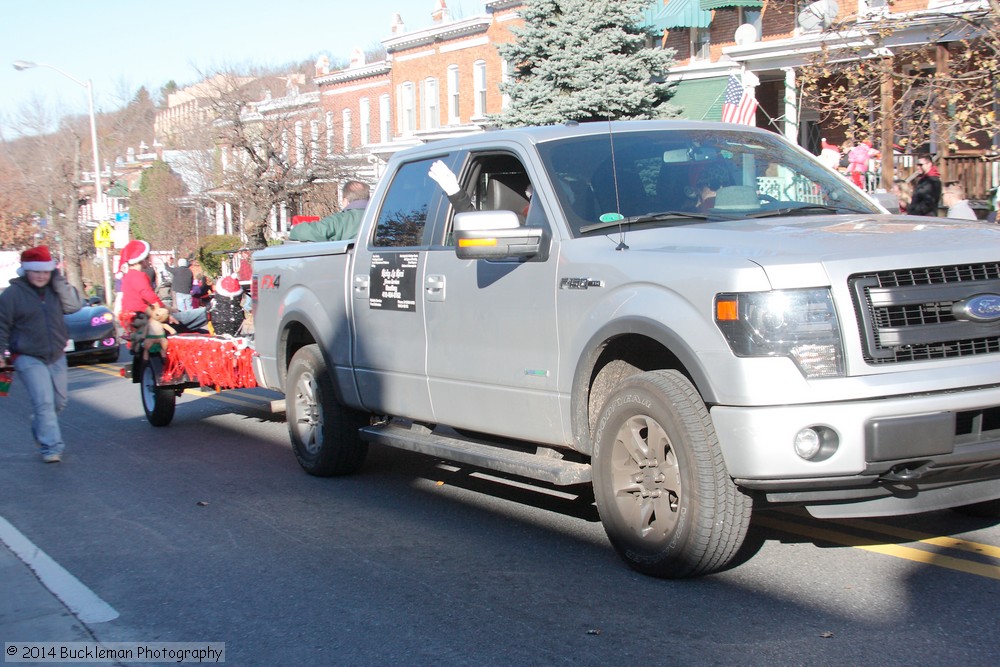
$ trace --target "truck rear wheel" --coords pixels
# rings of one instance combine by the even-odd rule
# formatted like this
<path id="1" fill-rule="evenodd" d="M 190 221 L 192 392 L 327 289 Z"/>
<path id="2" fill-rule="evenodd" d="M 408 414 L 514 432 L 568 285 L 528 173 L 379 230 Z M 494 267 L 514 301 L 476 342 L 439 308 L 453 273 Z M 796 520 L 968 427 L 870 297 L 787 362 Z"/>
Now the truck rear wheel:
<path id="1" fill-rule="evenodd" d="M 727 473 L 720 447 L 706 406 L 691 383 L 677 371 L 653 371 L 625 378 L 607 400 L 597 422 L 593 460 L 594 492 L 602 522 L 613 547 L 631 567 L 645 574 L 666 578 L 701 576 L 724 568 L 734 560 L 749 528 L 752 500 L 737 488 Z"/>
<path id="2" fill-rule="evenodd" d="M 367 423 L 367 415 L 345 407 L 337 401 L 330 372 L 317 344 L 312 344 L 299 349 L 293 357 L 289 367 L 286 388 L 286 414 L 290 438 L 298 462 L 307 473 L 318 476 L 346 475 L 354 472 L 361 466 L 367 454 L 368 444 L 360 439 L 358 430 Z"/>

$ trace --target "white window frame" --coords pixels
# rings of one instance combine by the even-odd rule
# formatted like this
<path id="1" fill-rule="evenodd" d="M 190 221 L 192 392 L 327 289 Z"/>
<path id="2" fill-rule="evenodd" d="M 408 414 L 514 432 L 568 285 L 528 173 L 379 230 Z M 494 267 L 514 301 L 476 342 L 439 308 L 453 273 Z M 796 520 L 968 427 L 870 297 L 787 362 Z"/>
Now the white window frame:
<path id="1" fill-rule="evenodd" d="M 478 60 L 473 63 L 473 85 L 474 117 L 479 118 L 485 116 L 487 103 L 487 69 L 485 60 Z"/>
<path id="2" fill-rule="evenodd" d="M 370 100 L 366 97 L 359 100 L 359 118 L 360 146 L 368 146 L 370 142 L 371 119 L 370 104 Z"/>
<path id="3" fill-rule="evenodd" d="M 381 130 L 381 135 L 379 139 L 382 142 L 389 142 L 392 137 L 390 94 L 382 94 L 379 99 L 379 118 Z"/>
<path id="4" fill-rule="evenodd" d="M 305 161 L 304 123 L 301 121 L 296 121 L 294 127 L 296 156 L 295 157 L 295 164 L 297 169 L 304 169 Z"/>
<path id="5" fill-rule="evenodd" d="M 352 150 L 352 117 L 351 110 L 347 108 L 342 110 L 342 134 L 344 150 L 344 153 L 347 154 Z"/>
<path id="6" fill-rule="evenodd" d="M 447 74 L 447 121 L 449 125 L 456 125 L 460 123 L 460 89 L 459 80 L 460 72 L 457 64 L 448 65 Z"/>
<path id="7" fill-rule="evenodd" d="M 326 127 L 325 131 L 326 135 L 326 153 L 327 157 L 333 156 L 334 150 L 334 113 L 331 111 L 326 111 Z"/>
<path id="8" fill-rule="evenodd" d="M 691 60 L 702 62 L 709 61 L 711 57 L 711 51 L 710 28 L 706 28 L 690 27 L 690 48 Z"/>
<path id="9" fill-rule="evenodd" d="M 422 129 L 427 130 L 432 130 L 440 127 L 440 112 L 439 107 L 440 99 L 438 81 L 435 77 L 426 77 L 422 83 L 422 90 L 421 99 L 422 103 L 421 124 Z"/>
<path id="10" fill-rule="evenodd" d="M 398 89 L 399 99 L 398 107 L 400 111 L 398 122 L 400 135 L 404 136 L 408 136 L 412 135 L 416 128 L 415 86 L 411 81 L 401 83 Z"/>
<path id="11" fill-rule="evenodd" d="M 319 121 L 314 119 L 310 121 L 310 145 L 308 157 L 309 164 L 313 164 L 317 161 L 319 154 Z"/>

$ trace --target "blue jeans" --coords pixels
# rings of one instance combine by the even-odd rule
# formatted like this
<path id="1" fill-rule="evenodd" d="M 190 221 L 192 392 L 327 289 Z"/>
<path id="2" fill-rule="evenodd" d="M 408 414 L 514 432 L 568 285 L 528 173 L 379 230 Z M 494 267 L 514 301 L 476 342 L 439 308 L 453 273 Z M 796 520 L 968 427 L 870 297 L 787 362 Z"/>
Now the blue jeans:
<path id="1" fill-rule="evenodd" d="M 32 433 L 41 450 L 42 455 L 61 454 L 65 446 L 62 437 L 57 416 L 65 407 L 68 401 L 68 384 L 67 363 L 64 354 L 55 362 L 48 364 L 40 359 L 26 355 L 19 355 L 14 362 L 17 377 L 26 387 L 32 403 Z"/>
<path id="2" fill-rule="evenodd" d="M 191 309 L 192 305 L 192 298 L 190 293 L 174 292 L 173 294 L 174 300 L 173 307 L 180 311 L 186 311 Z"/>

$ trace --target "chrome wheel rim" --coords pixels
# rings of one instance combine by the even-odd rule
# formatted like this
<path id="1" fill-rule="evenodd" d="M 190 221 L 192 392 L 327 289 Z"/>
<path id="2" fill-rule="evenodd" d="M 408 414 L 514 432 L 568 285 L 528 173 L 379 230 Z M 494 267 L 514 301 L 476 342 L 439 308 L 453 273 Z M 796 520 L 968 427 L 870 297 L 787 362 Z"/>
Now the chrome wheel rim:
<path id="1" fill-rule="evenodd" d="M 666 432 L 656 420 L 646 415 L 636 415 L 624 422 L 615 436 L 612 452 L 612 481 L 615 506 L 627 526 L 642 540 L 660 540 L 673 533 L 681 518 L 679 511 L 683 493 L 680 469 L 674 449 Z"/>
<path id="2" fill-rule="evenodd" d="M 306 451 L 314 456 L 319 451 L 323 438 L 323 428 L 321 408 L 317 398 L 317 384 L 313 374 L 307 372 L 301 374 L 296 383 L 294 396 L 295 414 L 294 426 L 299 440 Z"/>

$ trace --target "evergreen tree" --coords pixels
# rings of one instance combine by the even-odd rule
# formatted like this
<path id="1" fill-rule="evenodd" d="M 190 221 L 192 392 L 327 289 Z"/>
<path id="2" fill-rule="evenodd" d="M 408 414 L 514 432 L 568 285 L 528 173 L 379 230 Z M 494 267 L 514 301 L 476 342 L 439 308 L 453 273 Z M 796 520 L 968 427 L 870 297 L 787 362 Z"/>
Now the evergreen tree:
<path id="1" fill-rule="evenodd" d="M 553 124 L 572 120 L 645 119 L 674 115 L 675 109 L 665 103 L 672 91 L 662 79 L 674 62 L 674 51 L 646 47 L 650 34 L 642 23 L 643 10 L 650 4 L 649 0 L 526 0 L 522 12 L 524 26 L 512 30 L 517 40 L 497 47 L 501 56 L 511 64 L 512 79 L 499 87 L 510 97 L 510 104 L 492 120 L 505 127 Z"/>

